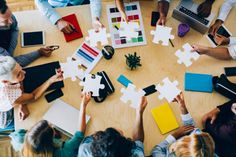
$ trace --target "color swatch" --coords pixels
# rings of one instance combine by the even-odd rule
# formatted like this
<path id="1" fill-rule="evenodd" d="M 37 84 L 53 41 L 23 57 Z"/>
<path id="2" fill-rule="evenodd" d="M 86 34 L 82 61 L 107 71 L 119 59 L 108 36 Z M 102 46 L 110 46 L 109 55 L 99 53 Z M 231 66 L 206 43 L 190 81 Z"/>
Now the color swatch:
<path id="1" fill-rule="evenodd" d="M 169 132 L 179 127 L 179 126 L 175 117 L 175 116 L 172 111 L 171 108 L 170 108 L 168 103 L 163 103 L 165 104 L 156 107 L 151 110 L 151 112 L 155 121 L 157 124 L 161 132 L 161 134 L 164 134 Z"/>
<path id="2" fill-rule="evenodd" d="M 137 38 L 131 38 L 131 40 L 126 39 L 126 37 L 120 37 L 118 29 L 119 30 L 120 28 L 120 23 L 122 20 L 121 16 L 118 10 L 115 5 L 107 5 L 107 14 L 110 32 L 111 33 L 112 45 L 115 48 L 121 48 L 134 46 L 145 45 L 147 44 L 145 35 L 144 30 L 143 24 L 140 7 L 139 2 L 135 2 L 131 3 L 125 4 L 125 9 L 127 17 L 129 21 L 136 22 L 138 23 L 140 27 L 137 31 L 139 35 L 138 36 Z"/>
<path id="3" fill-rule="evenodd" d="M 102 54 L 100 50 L 94 47 L 89 46 L 89 44 L 85 42 L 82 43 L 82 44 L 76 51 L 72 57 L 73 58 L 74 58 L 80 62 L 82 67 L 85 69 L 85 74 L 86 74 L 90 73 L 95 66 L 99 61 L 103 55 Z"/>

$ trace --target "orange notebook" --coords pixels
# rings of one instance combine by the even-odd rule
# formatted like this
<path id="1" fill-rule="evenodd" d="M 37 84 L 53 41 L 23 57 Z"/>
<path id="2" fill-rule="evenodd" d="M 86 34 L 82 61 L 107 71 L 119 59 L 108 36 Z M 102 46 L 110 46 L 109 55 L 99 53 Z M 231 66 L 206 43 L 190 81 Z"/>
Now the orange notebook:
<path id="1" fill-rule="evenodd" d="M 172 111 L 171 108 L 170 108 L 168 103 L 163 103 L 165 104 L 156 107 L 151 110 L 151 112 L 155 121 L 157 124 L 162 134 L 168 133 L 169 132 L 179 127 L 179 126 L 175 117 L 175 116 Z"/>
<path id="2" fill-rule="evenodd" d="M 75 28 L 77 30 L 75 31 L 74 32 L 70 34 L 65 34 L 64 32 L 64 36 L 66 41 L 67 42 L 80 38 L 84 37 L 83 36 L 81 29 L 78 22 L 75 14 L 71 14 L 71 15 L 66 16 L 62 18 L 64 20 L 71 23 Z"/>

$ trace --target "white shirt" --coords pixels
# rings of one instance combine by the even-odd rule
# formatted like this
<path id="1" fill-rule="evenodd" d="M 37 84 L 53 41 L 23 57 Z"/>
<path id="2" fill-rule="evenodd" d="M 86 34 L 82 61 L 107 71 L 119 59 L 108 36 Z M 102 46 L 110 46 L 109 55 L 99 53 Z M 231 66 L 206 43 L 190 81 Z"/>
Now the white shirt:
<path id="1" fill-rule="evenodd" d="M 225 1 L 222 5 L 220 9 L 220 11 L 217 19 L 219 19 L 223 21 L 225 21 L 225 20 L 227 17 L 232 8 L 232 7 L 236 5 L 236 0 L 225 0 Z M 236 37 L 230 37 L 230 41 L 229 46 L 231 46 L 235 44 L 236 44 Z"/>
<path id="2" fill-rule="evenodd" d="M 232 45 L 229 47 L 228 48 L 229 53 L 233 60 L 234 58 L 236 61 L 236 44 L 235 44 L 233 45 Z"/>
<path id="3" fill-rule="evenodd" d="M 20 83 L 12 85 L 10 84 L 0 83 L 0 110 L 1 112 L 5 112 L 11 110 L 13 107 L 14 102 L 22 95 L 22 91 L 20 87 Z"/>

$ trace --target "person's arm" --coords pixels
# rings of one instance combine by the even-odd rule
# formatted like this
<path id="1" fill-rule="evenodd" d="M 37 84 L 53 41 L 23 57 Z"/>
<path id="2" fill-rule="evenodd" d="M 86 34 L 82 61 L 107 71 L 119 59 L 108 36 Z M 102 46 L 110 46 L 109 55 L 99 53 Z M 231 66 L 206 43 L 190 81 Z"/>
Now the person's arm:
<path id="1" fill-rule="evenodd" d="M 160 14 L 160 18 L 159 19 L 157 22 L 158 25 L 165 25 L 166 21 L 166 18 L 168 13 L 170 0 L 158 0 L 157 8 Z"/>
<path id="2" fill-rule="evenodd" d="M 198 15 L 204 17 L 208 17 L 211 13 L 212 6 L 215 0 L 206 0 L 200 4 L 197 9 L 198 13 Z"/>
<path id="3" fill-rule="evenodd" d="M 139 141 L 143 142 L 144 140 L 144 135 L 143 120 L 143 113 L 146 107 L 148 102 L 147 101 L 146 97 L 142 97 L 141 104 L 140 102 L 139 108 L 136 109 L 136 118 L 134 127 L 133 132 L 133 140 L 135 141 Z"/>
<path id="4" fill-rule="evenodd" d="M 101 13 L 102 4 L 101 6 L 101 0 L 90 0 L 90 7 L 92 19 L 92 23 L 93 27 L 94 28 L 97 33 L 101 27 L 102 28 L 105 26 L 101 23 L 100 19 Z"/>
<path id="5" fill-rule="evenodd" d="M 236 45 L 236 37 L 229 37 L 229 45 L 228 43 L 229 46 Z"/>
<path id="6" fill-rule="evenodd" d="M 90 0 L 90 7 L 92 19 L 93 22 L 97 20 L 98 19 L 100 19 L 102 6 L 101 4 L 101 0 Z"/>
<path id="7" fill-rule="evenodd" d="M 200 55 L 204 54 L 212 57 L 218 59 L 225 60 L 236 59 L 236 45 L 232 46 L 228 48 L 222 47 L 213 48 L 200 45 L 194 44 L 196 45 L 192 45 L 193 49 L 193 51 L 197 51 Z"/>
<path id="8" fill-rule="evenodd" d="M 91 93 L 86 93 L 82 94 L 82 101 L 80 106 L 79 119 L 79 126 L 78 131 L 79 131 L 83 133 L 85 133 L 86 127 L 86 109 L 87 105 L 89 102 L 91 98 Z"/>
<path id="9" fill-rule="evenodd" d="M 182 121 L 185 127 L 186 126 L 194 126 L 195 124 L 195 123 L 192 117 L 188 111 L 186 107 L 183 93 L 182 92 L 175 98 L 174 102 L 175 101 L 180 105 L 181 117 Z"/>
<path id="10" fill-rule="evenodd" d="M 234 0 L 226 0 L 222 5 L 220 9 L 219 14 L 217 19 L 222 20 L 220 21 L 225 21 L 225 20 L 227 17 L 232 8 L 236 3 L 236 1 Z"/>
<path id="11" fill-rule="evenodd" d="M 52 7 L 48 2 L 48 0 L 35 0 L 35 3 L 41 13 L 47 17 L 53 25 L 56 25 L 56 23 L 60 18 L 61 20 L 61 17 Z"/>
<path id="12" fill-rule="evenodd" d="M 219 28 L 224 22 L 233 6 L 236 4 L 236 1 L 234 0 L 226 0 L 222 5 L 220 9 L 219 14 L 216 21 L 215 22 L 210 28 L 209 31 L 209 33 L 215 36 L 216 33 Z"/>
<path id="13" fill-rule="evenodd" d="M 13 54 L 18 42 L 18 36 L 19 32 L 18 25 L 17 21 L 14 15 L 12 16 L 13 22 L 13 23 L 11 27 L 11 38 L 7 52 L 8 51 L 13 57 Z"/>
<path id="14" fill-rule="evenodd" d="M 123 0 L 115 0 L 116 5 L 118 9 L 121 14 L 122 19 L 126 22 L 128 22 L 128 20 L 125 12 L 125 8 Z"/>
<path id="15" fill-rule="evenodd" d="M 38 100 L 44 93 L 50 85 L 56 82 L 64 80 L 63 79 L 63 77 L 61 72 L 57 74 L 56 74 L 49 79 L 40 86 L 33 91 L 34 92 L 27 94 L 29 93 L 23 93 L 22 96 L 21 96 L 14 102 L 14 106 L 21 104 L 26 104 L 30 102 Z"/>
<path id="16" fill-rule="evenodd" d="M 155 157 L 165 157 L 168 155 L 166 154 L 168 150 L 170 145 L 180 138 L 184 136 L 190 132 L 194 130 L 194 126 L 182 126 L 176 130 L 173 134 L 168 135 L 166 139 L 159 144 L 154 147 L 152 151 L 152 156 Z"/>

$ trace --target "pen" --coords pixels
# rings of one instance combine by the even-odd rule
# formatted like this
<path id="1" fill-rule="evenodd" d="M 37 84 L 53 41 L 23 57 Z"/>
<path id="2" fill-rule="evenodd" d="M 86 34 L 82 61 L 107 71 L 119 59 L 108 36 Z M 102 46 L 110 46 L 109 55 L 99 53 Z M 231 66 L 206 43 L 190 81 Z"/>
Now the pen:
<path id="1" fill-rule="evenodd" d="M 169 39 L 170 44 L 171 42 L 172 47 L 174 47 L 174 46 L 171 40 Z"/>

